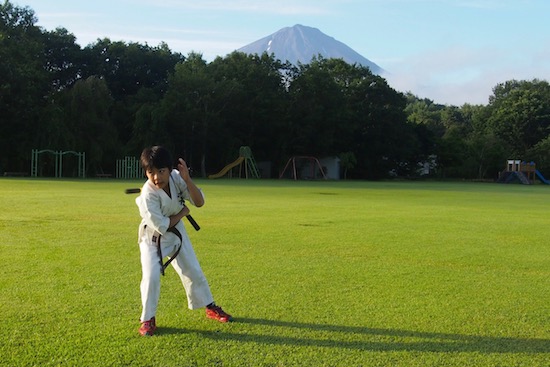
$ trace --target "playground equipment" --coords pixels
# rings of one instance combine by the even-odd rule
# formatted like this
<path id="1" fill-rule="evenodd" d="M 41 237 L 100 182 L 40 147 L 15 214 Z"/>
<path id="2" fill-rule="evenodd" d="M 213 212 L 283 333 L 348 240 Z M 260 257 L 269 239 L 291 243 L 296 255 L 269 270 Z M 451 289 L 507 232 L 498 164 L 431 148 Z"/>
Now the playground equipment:
<path id="1" fill-rule="evenodd" d="M 541 171 L 535 170 L 535 173 L 536 175 L 542 183 L 547 184 L 547 185 L 550 184 L 550 181 L 546 179 L 545 178 L 540 172 Z"/>
<path id="2" fill-rule="evenodd" d="M 310 156 L 295 156 L 290 158 L 284 168 L 279 177 L 280 178 L 291 178 L 295 180 L 302 179 L 316 179 L 321 177 L 326 180 L 327 178 L 324 172 L 324 170 L 317 158 Z"/>
<path id="3" fill-rule="evenodd" d="M 497 182 L 504 183 L 509 183 L 519 181 L 520 183 L 529 185 L 535 182 L 535 178 L 538 177 L 541 182 L 545 184 L 550 184 L 550 181 L 546 180 L 540 171 L 537 170 L 534 162 L 528 162 L 517 160 L 508 160 L 506 170 L 499 173 L 499 177 Z"/>
<path id="4" fill-rule="evenodd" d="M 39 165 L 39 159 L 40 155 L 45 153 L 49 153 L 54 155 L 54 170 L 55 168 L 54 174 L 57 179 L 63 177 L 63 156 L 68 154 L 77 156 L 78 162 L 78 168 L 77 177 L 81 178 L 85 178 L 85 152 L 66 151 L 62 151 L 44 150 L 33 149 L 31 155 L 31 177 L 38 177 L 39 173 L 38 167 Z"/>
<path id="5" fill-rule="evenodd" d="M 244 178 L 254 178 L 258 179 L 260 176 L 257 166 L 249 146 L 241 146 L 239 150 L 239 157 L 234 161 L 225 166 L 222 170 L 215 174 L 209 175 L 208 178 L 213 179 L 222 177 L 228 174 L 231 179 L 233 176 L 233 169 L 238 167 L 238 177 L 242 178 L 244 173 Z"/>

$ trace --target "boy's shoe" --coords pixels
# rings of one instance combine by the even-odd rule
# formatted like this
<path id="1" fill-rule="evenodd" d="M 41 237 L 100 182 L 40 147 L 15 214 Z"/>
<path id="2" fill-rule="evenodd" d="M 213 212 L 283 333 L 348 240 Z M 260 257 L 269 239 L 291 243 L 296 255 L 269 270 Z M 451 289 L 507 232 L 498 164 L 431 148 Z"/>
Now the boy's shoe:
<path id="1" fill-rule="evenodd" d="M 219 306 L 213 305 L 215 306 L 210 306 L 206 308 L 206 315 L 208 318 L 216 320 L 220 322 L 224 323 L 228 322 L 232 320 L 232 316 L 223 311 L 223 309 Z"/>
<path id="2" fill-rule="evenodd" d="M 151 319 L 147 321 L 141 322 L 141 326 L 139 329 L 139 333 L 143 336 L 152 336 L 154 333 L 156 329 L 156 322 L 155 317 L 152 317 Z"/>

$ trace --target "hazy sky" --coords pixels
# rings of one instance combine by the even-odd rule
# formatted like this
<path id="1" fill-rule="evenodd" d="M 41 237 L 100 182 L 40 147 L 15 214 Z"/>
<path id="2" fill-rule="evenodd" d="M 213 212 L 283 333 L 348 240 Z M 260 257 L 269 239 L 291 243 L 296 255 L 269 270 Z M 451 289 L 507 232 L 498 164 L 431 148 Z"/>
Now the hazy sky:
<path id="1" fill-rule="evenodd" d="M 32 7 L 38 19 L 38 25 L 48 30 L 61 26 L 74 34 L 82 47 L 106 37 L 114 41 L 136 42 L 156 46 L 161 42 L 167 43 L 171 50 L 186 55 L 192 51 L 202 53 L 205 60 L 210 61 L 284 28 L 298 24 L 316 28 L 350 47 L 390 73 L 386 78 L 391 87 L 402 92 L 409 91 L 422 98 L 429 98 L 438 103 L 460 106 L 465 103 L 486 104 L 494 86 L 512 79 L 525 80 L 539 79 L 550 81 L 550 0 L 233 0 L 9 0 L 16 5 Z"/>

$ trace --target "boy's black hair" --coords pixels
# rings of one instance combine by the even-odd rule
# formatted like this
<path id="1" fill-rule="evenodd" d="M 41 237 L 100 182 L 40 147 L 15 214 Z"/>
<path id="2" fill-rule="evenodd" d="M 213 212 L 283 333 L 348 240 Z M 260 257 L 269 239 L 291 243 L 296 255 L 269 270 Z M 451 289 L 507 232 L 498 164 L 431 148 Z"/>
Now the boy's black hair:
<path id="1" fill-rule="evenodd" d="M 171 155 L 167 149 L 162 146 L 153 146 L 151 147 L 145 148 L 142 152 L 140 159 L 142 168 L 146 171 L 153 168 L 158 168 L 156 169 L 165 168 L 172 168 L 173 161 Z"/>

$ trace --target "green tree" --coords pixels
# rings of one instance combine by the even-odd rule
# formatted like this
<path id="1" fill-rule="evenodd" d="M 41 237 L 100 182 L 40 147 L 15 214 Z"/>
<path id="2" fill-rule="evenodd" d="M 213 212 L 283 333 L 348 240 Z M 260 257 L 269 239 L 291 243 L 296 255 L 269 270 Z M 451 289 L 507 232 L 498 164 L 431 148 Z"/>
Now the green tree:
<path id="1" fill-rule="evenodd" d="M 410 93 L 406 94 L 407 102 L 405 109 L 407 120 L 411 123 L 425 126 L 437 137 L 443 137 L 446 131 L 446 126 L 442 120 L 441 111 L 446 107 L 442 105 L 436 104 L 431 100 L 427 99 L 419 99 Z"/>
<path id="2" fill-rule="evenodd" d="M 343 151 L 351 151 L 357 158 L 357 164 L 353 172 L 356 177 L 367 178 L 378 178 L 386 176 L 392 171 L 398 174 L 411 170 L 410 158 L 418 148 L 418 144 L 413 127 L 407 123 L 404 111 L 406 100 L 403 95 L 390 88 L 384 79 L 371 73 L 369 69 L 356 65 L 350 65 L 339 59 L 324 59 L 320 57 L 307 65 L 302 65 L 290 85 L 290 95 L 289 122 L 292 128 L 289 139 L 295 152 L 299 154 L 326 155 L 335 155 Z"/>
<path id="3" fill-rule="evenodd" d="M 489 99 L 490 116 L 488 121 L 496 135 L 504 140 L 508 145 L 512 154 L 519 159 L 528 159 L 526 156 L 530 148 L 547 137 L 550 131 L 550 86 L 548 82 L 535 79 L 531 81 L 520 81 L 512 80 L 497 85 L 493 90 L 494 94 Z"/>
<path id="4" fill-rule="evenodd" d="M 172 53 L 166 44 L 162 42 L 157 48 L 137 43 L 113 42 L 106 38 L 86 47 L 83 51 L 84 64 L 83 71 L 83 77 L 98 76 L 105 80 L 113 98 L 113 103 L 111 111 L 111 119 L 117 130 L 118 137 L 122 145 L 126 145 L 132 137 L 138 111 L 142 108 L 144 104 L 149 106 L 160 101 L 168 89 L 168 78 L 174 71 L 174 66 L 185 58 L 179 53 Z M 127 151 L 123 153 L 137 153 Z"/>
<path id="5" fill-rule="evenodd" d="M 59 27 L 52 31 L 47 31 L 43 32 L 44 44 L 44 67 L 49 74 L 51 89 L 52 92 L 56 92 L 72 86 L 82 75 L 83 57 L 81 48 L 76 42 L 76 37 L 64 28 Z"/>
<path id="6" fill-rule="evenodd" d="M 313 60 L 310 64 L 300 65 L 289 87 L 289 104 L 287 118 L 288 128 L 286 128 L 286 137 L 289 155 L 311 155 L 316 156 L 335 155 L 339 153 L 336 136 L 338 129 L 342 128 L 341 116 L 345 107 L 345 94 L 341 87 L 333 76 L 328 60 L 320 57 Z"/>
<path id="7" fill-rule="evenodd" d="M 339 154 L 340 164 L 343 170 L 344 179 L 347 179 L 347 175 L 348 171 L 354 168 L 357 163 L 357 158 L 356 158 L 354 153 L 352 152 L 344 152 Z"/>
<path id="8" fill-rule="evenodd" d="M 44 55 L 43 68 L 47 71 L 49 91 L 46 97 L 47 102 L 41 111 L 38 120 L 34 122 L 37 139 L 37 146 L 41 149 L 64 150 L 71 146 L 74 137 L 71 133 L 71 128 L 66 125 L 65 110 L 63 103 L 63 96 L 81 76 L 82 64 L 82 55 L 80 46 L 76 42 L 75 36 L 63 28 L 58 28 L 53 31 L 43 31 L 44 47 Z"/>
<path id="9" fill-rule="evenodd" d="M 48 76 L 46 71 L 43 67 L 43 56 L 44 44 L 41 29 L 35 25 L 37 21 L 33 11 L 27 7 L 19 7 L 6 0 L 0 7 L 0 128 L 2 132 L 0 136 L 0 152 L 1 160 L 0 164 L 5 170 L 28 171 L 30 153 L 36 143 L 35 125 L 39 119 L 41 110 L 45 104 L 45 97 L 48 92 Z"/>
<path id="10" fill-rule="evenodd" d="M 350 84 L 346 114 L 350 114 L 352 126 L 356 127 L 353 134 L 353 139 L 344 141 L 352 142 L 351 146 L 356 147 L 355 151 L 358 161 L 356 169 L 362 178 L 376 179 L 388 176 L 388 174 L 406 175 L 416 168 L 417 162 L 411 162 L 411 158 L 416 156 L 419 150 L 419 144 L 413 125 L 408 123 L 405 114 L 406 99 L 404 95 L 391 88 L 383 78 L 371 74 L 367 68 L 361 68 L 365 75 L 356 79 L 355 83 Z"/>
<path id="11" fill-rule="evenodd" d="M 538 170 L 542 172 L 546 178 L 550 177 L 550 135 L 540 141 L 527 151 L 527 156 L 530 157 L 528 161 L 534 161 Z"/>
<path id="12" fill-rule="evenodd" d="M 222 160 L 226 162 L 235 157 L 241 145 L 250 146 L 257 160 L 267 160 L 278 161 L 283 148 L 284 123 L 287 94 L 285 88 L 283 75 L 290 65 L 281 63 L 265 53 L 261 55 L 248 55 L 238 52 L 233 52 L 224 58 L 218 57 L 207 68 L 217 84 L 231 82 L 231 93 L 226 94 L 226 106 L 220 116 L 228 133 Z"/>
<path id="13" fill-rule="evenodd" d="M 465 120 L 467 120 L 470 127 L 470 131 L 466 137 L 466 144 L 467 148 L 463 178 L 487 179 L 495 179 L 502 168 L 507 156 L 506 145 L 494 132 L 491 127 L 487 122 L 490 114 L 489 110 L 486 106 L 465 104 L 460 110 Z"/>
<path id="14" fill-rule="evenodd" d="M 171 141 L 174 139 L 167 127 L 166 120 L 162 108 L 162 100 L 157 101 L 155 93 L 151 89 L 142 88 L 132 99 L 132 104 L 138 106 L 134 116 L 130 139 L 123 150 L 125 155 L 138 156 L 144 147 L 159 144 L 165 144 L 168 148 L 172 146 Z"/>
<path id="15" fill-rule="evenodd" d="M 170 77 L 168 90 L 162 102 L 162 113 L 166 123 L 166 127 L 173 137 L 174 150 L 188 161 L 193 169 L 200 167 L 201 176 L 205 177 L 208 171 L 207 166 L 209 157 L 221 156 L 219 149 L 224 146 L 223 142 L 231 136 L 221 123 L 220 115 L 229 103 L 232 91 L 235 87 L 235 81 L 228 79 L 216 82 L 209 71 L 208 65 L 199 53 L 190 53 L 185 61 L 176 65 L 174 76 Z"/>
<path id="16" fill-rule="evenodd" d="M 93 76 L 76 82 L 74 86 L 65 93 L 64 107 L 65 111 L 64 115 L 66 120 L 65 125 L 68 126 L 74 139 L 72 145 L 66 149 L 86 152 L 87 174 L 101 173 L 105 171 L 114 172 L 114 166 L 118 142 L 117 138 L 116 129 L 110 120 L 109 111 L 113 101 L 105 80 Z"/>

